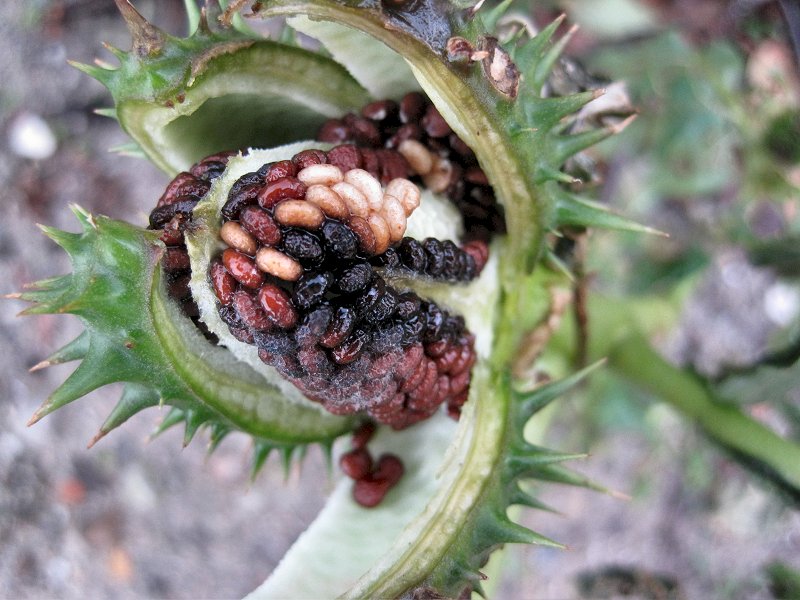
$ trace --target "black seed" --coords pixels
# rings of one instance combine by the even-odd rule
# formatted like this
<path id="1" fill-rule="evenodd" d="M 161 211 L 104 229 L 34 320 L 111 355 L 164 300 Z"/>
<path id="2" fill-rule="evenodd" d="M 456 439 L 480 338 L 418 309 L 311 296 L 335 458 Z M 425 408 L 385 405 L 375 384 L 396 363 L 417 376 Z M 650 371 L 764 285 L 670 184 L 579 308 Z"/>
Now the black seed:
<path id="1" fill-rule="evenodd" d="M 342 293 L 349 294 L 358 292 L 364 289 L 369 283 L 373 275 L 373 269 L 367 262 L 361 262 L 343 270 L 336 282 L 336 288 Z"/>
<path id="2" fill-rule="evenodd" d="M 370 260 L 375 266 L 384 267 L 391 270 L 400 266 L 401 264 L 400 258 L 395 248 L 390 247 L 382 254 L 374 257 Z"/>
<path id="3" fill-rule="evenodd" d="M 263 181 L 240 186 L 236 191 L 232 188 L 224 205 L 221 210 L 222 217 L 227 220 L 236 220 L 244 207 L 256 203 L 258 195 L 264 184 Z"/>
<path id="4" fill-rule="evenodd" d="M 290 334 L 279 330 L 271 332 L 266 332 L 258 331 L 254 332 L 254 340 L 257 347 L 275 356 L 291 355 L 296 353 L 298 347 Z"/>
<path id="5" fill-rule="evenodd" d="M 393 313 L 397 304 L 397 299 L 396 294 L 391 287 L 387 286 L 383 295 L 378 298 L 365 314 L 365 319 L 369 322 L 375 324 L 383 322 L 390 317 Z"/>
<path id="6" fill-rule="evenodd" d="M 423 342 L 428 343 L 438 340 L 444 321 L 444 316 L 439 308 L 436 304 L 424 302 L 421 307 L 424 318 L 424 324 L 425 328 L 423 334 Z"/>
<path id="7" fill-rule="evenodd" d="M 450 240 L 445 240 L 442 244 L 442 250 L 444 265 L 443 275 L 448 279 L 457 281 L 459 272 L 457 255 L 459 251 L 458 247 Z"/>
<path id="8" fill-rule="evenodd" d="M 395 312 L 395 314 L 398 318 L 403 320 L 410 319 L 418 314 L 421 302 L 418 296 L 411 292 L 406 292 L 399 295 Z"/>
<path id="9" fill-rule="evenodd" d="M 424 329 L 424 325 L 419 316 L 415 314 L 409 318 L 402 320 L 403 336 L 403 344 L 406 345 L 420 341 Z"/>
<path id="10" fill-rule="evenodd" d="M 290 229 L 283 234 L 283 250 L 288 254 L 306 264 L 318 264 L 322 259 L 324 255 L 322 246 L 317 237 L 307 231 L 296 229 Z"/>
<path id="11" fill-rule="evenodd" d="M 304 275 L 296 282 L 292 296 L 292 303 L 298 308 L 305 310 L 322 301 L 329 288 L 333 282 L 334 278 L 333 274 L 329 272 L 314 273 L 312 272 Z"/>
<path id="12" fill-rule="evenodd" d="M 183 196 L 174 202 L 154 209 L 150 214 L 149 219 L 150 227 L 154 229 L 160 229 L 174 217 L 178 213 L 190 215 L 192 211 L 200 199 L 194 196 Z"/>
<path id="13" fill-rule="evenodd" d="M 398 248 L 398 253 L 403 265 L 416 273 L 424 273 L 427 263 L 426 254 L 421 244 L 412 238 L 404 237 Z"/>
<path id="14" fill-rule="evenodd" d="M 259 172 L 250 172 L 243 175 L 233 183 L 228 194 L 228 198 L 237 195 L 244 187 L 255 184 L 259 184 L 263 185 L 265 183 L 264 179 L 264 175 Z"/>
<path id="15" fill-rule="evenodd" d="M 218 313 L 222 321 L 231 329 L 246 329 L 245 325 L 232 305 L 226 306 L 219 306 Z"/>
<path id="16" fill-rule="evenodd" d="M 363 315 L 386 293 L 386 285 L 384 280 L 379 276 L 375 276 L 366 291 L 355 299 L 354 307 L 359 315 Z"/>
<path id="17" fill-rule="evenodd" d="M 329 304 L 325 303 L 320 305 L 305 315 L 302 319 L 295 332 L 295 337 L 299 345 L 303 346 L 316 344 L 329 328 L 329 325 L 334 315 L 334 310 Z"/>
<path id="18" fill-rule="evenodd" d="M 358 249 L 358 238 L 352 230 L 342 223 L 338 221 L 327 219 L 322 228 L 322 236 L 328 251 L 337 257 L 347 259 L 355 257 Z"/>
<path id="19" fill-rule="evenodd" d="M 327 329 L 320 339 L 320 344 L 328 348 L 332 348 L 341 344 L 351 333 L 357 321 L 357 314 L 353 308 L 346 306 L 340 306 L 336 310 L 329 324 Z"/>
<path id="20" fill-rule="evenodd" d="M 477 266 L 474 257 L 470 254 L 463 251 L 465 264 L 464 268 L 463 277 L 465 281 L 470 281 L 476 277 L 477 273 Z"/>
<path id="21" fill-rule="evenodd" d="M 422 243 L 423 248 L 425 251 L 427 259 L 427 264 L 426 271 L 430 276 L 435 277 L 441 275 L 445 267 L 442 243 L 438 240 L 434 238 L 426 238 Z"/>

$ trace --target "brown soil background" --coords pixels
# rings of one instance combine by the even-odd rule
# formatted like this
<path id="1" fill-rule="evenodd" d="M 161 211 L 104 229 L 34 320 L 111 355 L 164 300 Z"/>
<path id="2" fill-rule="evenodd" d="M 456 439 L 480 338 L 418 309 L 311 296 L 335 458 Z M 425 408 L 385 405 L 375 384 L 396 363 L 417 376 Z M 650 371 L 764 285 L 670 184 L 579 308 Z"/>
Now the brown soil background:
<path id="1" fill-rule="evenodd" d="M 180 431 L 171 431 L 148 443 L 147 438 L 160 417 L 156 408 L 144 412 L 89 450 L 85 448 L 119 395 L 119 386 L 105 388 L 28 428 L 25 424 L 35 409 L 73 368 L 70 364 L 28 374 L 28 368 L 77 335 L 81 326 L 73 317 L 15 317 L 25 304 L 7 299 L 0 306 L 0 598 L 238 598 L 251 590 L 268 575 L 283 553 L 321 507 L 331 482 L 320 456 L 313 451 L 301 471 L 292 472 L 285 482 L 278 461 L 271 461 L 255 483 L 248 482 L 249 444 L 244 436 L 232 435 L 208 458 L 202 436 L 182 451 Z M 504 576 L 492 597 L 555 600 L 579 598 L 578 575 L 620 565 L 638 578 L 633 590 L 608 577 L 588 597 L 771 598 L 761 568 L 773 558 L 800 565 L 800 518 L 718 452 L 699 442 L 697 434 L 664 406 L 655 406 L 648 414 L 649 430 L 608 436 L 591 448 L 592 457 L 579 468 L 614 488 L 633 495 L 629 502 L 582 490 L 545 487 L 542 496 L 564 516 L 527 512 L 522 519 L 531 527 L 570 546 L 567 552 L 533 547 L 506 552 Z M 36 222 L 76 231 L 76 223 L 66 206 L 75 202 L 90 210 L 140 224 L 168 178 L 144 162 L 107 153 L 108 148 L 127 141 L 114 122 L 90 112 L 110 102 L 101 86 L 65 64 L 66 58 L 91 63 L 105 41 L 126 49 L 129 38 L 110 0 L 37 1 L 0 3 L 0 198 L 5 216 L 0 222 L 0 293 L 19 291 L 24 283 L 68 271 L 66 256 L 37 230 Z M 14 120 L 27 112 L 42 116 L 58 137 L 58 148 L 51 158 L 38 162 L 16 156 L 6 138 Z M 143 13 L 169 31 L 183 34 L 181 1 L 137 2 Z M 585 450 L 563 423 L 554 429 L 554 445 L 566 450 Z M 757 273 L 746 282 L 738 306 L 762 292 L 770 276 Z M 668 595 L 653 574 L 675 581 L 679 591 Z M 750 336 L 755 345 L 764 334 L 763 328 Z"/>

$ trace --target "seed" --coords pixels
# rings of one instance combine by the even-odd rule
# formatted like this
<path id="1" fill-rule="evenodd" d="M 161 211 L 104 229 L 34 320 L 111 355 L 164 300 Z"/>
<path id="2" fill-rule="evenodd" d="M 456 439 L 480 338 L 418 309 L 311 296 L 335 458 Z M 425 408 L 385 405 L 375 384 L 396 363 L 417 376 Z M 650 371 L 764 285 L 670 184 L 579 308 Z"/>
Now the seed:
<path id="1" fill-rule="evenodd" d="M 397 299 L 396 294 L 392 291 L 391 287 L 387 287 L 384 294 L 378 298 L 365 314 L 365 319 L 372 324 L 376 324 L 384 321 L 390 317 L 394 311 L 397 303 Z M 400 338 L 402 337 L 402 328 L 400 331 Z M 400 339 L 396 340 L 399 345 Z"/>
<path id="2" fill-rule="evenodd" d="M 489 250 L 488 245 L 483 241 L 477 240 L 473 240 L 462 245 L 462 250 L 473 258 L 475 263 L 475 273 L 476 275 L 480 273 L 488 260 Z"/>
<path id="3" fill-rule="evenodd" d="M 294 177 L 285 177 L 267 184 L 258 194 L 258 202 L 263 208 L 267 209 L 271 208 L 283 200 L 292 199 L 301 199 L 305 196 L 306 186 Z"/>
<path id="4" fill-rule="evenodd" d="M 407 179 L 403 178 L 398 178 L 391 181 L 387 186 L 385 192 L 385 196 L 390 196 L 398 199 L 405 211 L 406 216 L 410 216 L 420 203 L 420 190 L 416 185 Z"/>
<path id="5" fill-rule="evenodd" d="M 296 176 L 298 168 L 291 160 L 282 160 L 273 163 L 269 163 L 261 168 L 265 170 L 264 179 L 267 183 L 271 183 L 283 178 Z"/>
<path id="6" fill-rule="evenodd" d="M 394 323 L 384 324 L 373 332 L 371 343 L 371 349 L 379 355 L 383 355 L 394 352 L 400 348 L 404 335 L 402 323 Z"/>
<path id="7" fill-rule="evenodd" d="M 320 208 L 314 204 L 301 200 L 284 200 L 275 206 L 274 211 L 274 216 L 275 220 L 283 225 L 288 226 L 301 227 L 305 229 L 318 229 L 326 217 Z"/>
<path id="8" fill-rule="evenodd" d="M 427 259 L 426 254 L 420 242 L 412 238 L 406 237 L 402 241 L 398 247 L 398 253 L 404 265 L 416 273 L 424 273 L 427 265 Z"/>
<path id="9" fill-rule="evenodd" d="M 184 241 L 184 231 L 186 217 L 178 212 L 170 221 L 165 224 L 159 239 L 167 246 L 174 246 L 183 245 Z"/>
<path id="10" fill-rule="evenodd" d="M 373 213 L 368 217 L 367 221 L 375 237 L 375 253 L 380 254 L 386 251 L 390 244 L 391 238 L 389 227 L 385 219 L 378 214 Z"/>
<path id="11" fill-rule="evenodd" d="M 419 341 L 424 330 L 424 326 L 418 314 L 413 316 L 402 320 L 403 338 L 404 345 Z"/>
<path id="12" fill-rule="evenodd" d="M 226 249 L 222 255 L 222 261 L 225 267 L 232 276 L 240 283 L 246 287 L 253 289 L 260 287 L 264 280 L 263 274 L 258 269 L 255 262 L 249 257 L 233 249 Z"/>
<path id="13" fill-rule="evenodd" d="M 370 478 L 364 478 L 356 481 L 353 487 L 353 499 L 360 505 L 364 507 L 369 508 L 376 506 L 382 501 L 388 491 L 392 487 L 388 480 L 382 479 L 377 480 Z"/>
<path id="14" fill-rule="evenodd" d="M 371 259 L 371 263 L 377 266 L 382 266 L 389 270 L 395 269 L 401 266 L 401 262 L 399 257 L 395 248 L 389 247 L 383 254 L 376 256 Z"/>
<path id="15" fill-rule="evenodd" d="M 292 337 L 288 332 L 273 329 L 269 331 L 257 332 L 254 336 L 256 345 L 259 349 L 264 350 L 271 355 L 272 360 L 279 356 L 292 355 L 296 354 L 297 348 Z"/>
<path id="16" fill-rule="evenodd" d="M 401 122 L 406 123 L 418 121 L 422 117 L 426 102 L 425 96 L 418 92 L 412 92 L 405 95 L 400 101 L 399 114 Z"/>
<path id="17" fill-rule="evenodd" d="M 345 181 L 331 186 L 331 189 L 338 194 L 345 203 L 351 215 L 357 216 L 365 218 L 369 215 L 370 207 L 367 199 L 361 191 L 351 184 Z"/>
<path id="18" fill-rule="evenodd" d="M 296 281 L 302 275 L 303 269 L 299 262 L 274 248 L 262 247 L 256 252 L 256 264 L 260 270 L 264 272 L 286 281 Z"/>
<path id="19" fill-rule="evenodd" d="M 408 162 L 411 169 L 417 174 L 421 176 L 428 174 L 434 168 L 434 157 L 428 149 L 423 144 L 416 140 L 408 139 L 401 142 L 398 147 L 398 151 Z"/>
<path id="20" fill-rule="evenodd" d="M 257 249 L 257 244 L 255 238 L 242 227 L 239 223 L 232 221 L 228 221 L 221 227 L 219 235 L 223 241 L 231 247 L 243 253 L 251 256 L 255 254 Z"/>
<path id="21" fill-rule="evenodd" d="M 149 216 L 149 224 L 152 229 L 160 229 L 178 214 L 182 214 L 190 216 L 199 199 L 193 196 L 181 196 L 173 202 L 154 209 Z"/>
<path id="22" fill-rule="evenodd" d="M 295 331 L 295 337 L 298 345 L 303 346 L 316 345 L 324 335 L 328 328 L 333 318 L 333 309 L 328 303 L 323 303 L 307 313 L 306 313 Z"/>
<path id="23" fill-rule="evenodd" d="M 464 179 L 468 182 L 475 185 L 486 186 L 490 185 L 488 179 L 485 173 L 481 168 L 477 166 L 473 166 L 466 171 L 464 175 Z"/>
<path id="24" fill-rule="evenodd" d="M 391 242 L 397 242 L 402 238 L 406 230 L 407 221 L 405 211 L 399 200 L 387 194 L 384 198 L 384 203 L 381 211 L 381 215 L 386 222 L 389 228 L 390 238 Z"/>
<path id="25" fill-rule="evenodd" d="M 381 297 L 386 293 L 386 284 L 382 277 L 375 275 L 371 281 L 371 285 L 359 296 L 355 299 L 354 307 L 359 315 L 364 315 L 377 301 Z"/>
<path id="26" fill-rule="evenodd" d="M 476 158 L 474 153 L 469 146 L 454 133 L 452 133 L 448 138 L 448 143 L 451 149 L 463 159 L 466 163 L 473 162 L 477 159 Z"/>
<path id="27" fill-rule="evenodd" d="M 448 136 L 452 133 L 452 129 L 450 127 L 434 105 L 430 104 L 421 120 L 422 127 L 423 127 L 428 135 L 433 138 L 440 138 Z"/>
<path id="28" fill-rule="evenodd" d="M 315 273 L 311 272 L 304 275 L 297 281 L 292 294 L 292 300 L 293 304 L 302 310 L 306 310 L 322 301 L 334 280 L 333 274 L 329 272 Z"/>
<path id="29" fill-rule="evenodd" d="M 187 274 L 180 275 L 169 281 L 167 287 L 168 295 L 173 299 L 179 301 L 189 298 L 191 294 L 189 286 L 190 274 L 186 273 Z"/>
<path id="30" fill-rule="evenodd" d="M 327 186 L 316 184 L 310 186 L 307 190 L 305 200 L 319 207 L 326 216 L 337 219 L 346 220 L 350 217 L 350 211 L 345 203 L 342 199 L 334 190 Z"/>
<path id="31" fill-rule="evenodd" d="M 240 217 L 239 215 L 245 207 L 256 203 L 260 192 L 264 187 L 264 183 L 251 183 L 230 191 L 226 202 L 221 209 L 222 217 L 228 220 L 234 220 Z"/>
<path id="32" fill-rule="evenodd" d="M 454 396 L 457 395 L 469 387 L 470 379 L 470 372 L 467 370 L 457 374 L 453 377 L 449 379 L 449 393 Z"/>
<path id="33" fill-rule="evenodd" d="M 395 485 L 402 477 L 404 473 L 404 466 L 400 459 L 395 455 L 386 453 L 380 456 L 375 472 L 373 473 L 373 477 L 377 479 L 384 479 L 389 481 L 391 485 Z"/>
<path id="34" fill-rule="evenodd" d="M 351 144 L 343 144 L 333 148 L 327 152 L 328 163 L 337 166 L 344 172 L 357 168 L 361 168 L 363 163 L 361 151 L 355 146 Z"/>
<path id="35" fill-rule="evenodd" d="M 355 257 L 358 249 L 358 238 L 349 227 L 337 221 L 327 220 L 322 227 L 322 237 L 328 251 L 338 258 L 342 258 L 347 259 Z"/>
<path id="36" fill-rule="evenodd" d="M 372 255 L 376 254 L 377 241 L 368 222 L 362 217 L 352 216 L 348 224 L 351 229 L 359 239 L 359 247 L 365 254 Z"/>
<path id="37" fill-rule="evenodd" d="M 184 247 L 171 247 L 166 249 L 166 251 L 162 259 L 162 268 L 168 273 L 173 273 L 189 269 L 190 267 L 190 262 L 188 253 Z"/>
<path id="38" fill-rule="evenodd" d="M 354 431 L 352 437 L 352 446 L 355 448 L 364 448 L 371 439 L 376 431 L 376 427 L 374 423 L 370 421 L 367 421 Z"/>
<path id="39" fill-rule="evenodd" d="M 336 281 L 336 287 L 341 293 L 350 294 L 358 292 L 364 289 L 372 279 L 373 271 L 372 267 L 367 262 L 361 262 L 343 270 Z"/>
<path id="40" fill-rule="evenodd" d="M 425 251 L 427 262 L 426 273 L 433 277 L 437 277 L 441 275 L 444 270 L 445 265 L 441 242 L 435 238 L 426 238 L 422 243 L 423 250 Z"/>
<path id="41" fill-rule="evenodd" d="M 425 184 L 433 193 L 443 193 L 449 186 L 453 176 L 453 164 L 448 160 L 435 156 L 433 169 L 422 178 Z"/>
<path id="42" fill-rule="evenodd" d="M 331 350 L 331 356 L 335 363 L 342 365 L 351 363 L 358 358 L 369 336 L 363 329 L 357 329 L 354 333 L 349 336 L 343 343 Z"/>
<path id="43" fill-rule="evenodd" d="M 227 164 L 229 158 L 237 154 L 237 151 L 229 150 L 217 153 L 206 157 L 193 165 L 190 170 L 192 174 L 198 177 L 206 179 L 212 179 L 221 174 Z"/>
<path id="44" fill-rule="evenodd" d="M 378 100 L 365 105 L 361 110 L 361 115 L 374 121 L 382 121 L 388 119 L 393 119 L 397 116 L 399 108 L 398 104 L 391 100 Z"/>
<path id="45" fill-rule="evenodd" d="M 345 306 L 341 306 L 336 311 L 326 329 L 324 333 L 319 340 L 320 345 L 326 348 L 333 348 L 343 343 L 346 338 L 350 335 L 357 321 L 357 317 L 356 313 L 352 308 Z"/>
<path id="46" fill-rule="evenodd" d="M 324 123 L 316 135 L 316 139 L 323 142 L 332 143 L 337 143 L 345 141 L 349 139 L 349 130 L 340 119 L 330 119 Z"/>
<path id="47" fill-rule="evenodd" d="M 380 176 L 380 161 L 377 153 L 374 149 L 368 148 L 361 148 L 363 164 L 362 168 L 376 178 Z"/>
<path id="48" fill-rule="evenodd" d="M 244 325 L 256 331 L 265 331 L 270 330 L 273 326 L 271 321 L 260 307 L 258 301 L 249 293 L 243 290 L 239 290 L 234 293 L 233 306 L 237 315 Z"/>
<path id="49" fill-rule="evenodd" d="M 307 186 L 318 184 L 329 186 L 339 182 L 343 181 L 343 174 L 341 169 L 335 165 L 325 164 L 317 164 L 306 167 L 297 173 L 297 178 Z"/>
<path id="50" fill-rule="evenodd" d="M 420 308 L 420 300 L 418 296 L 412 292 L 406 292 L 399 295 L 395 313 L 397 317 L 403 320 L 407 320 L 417 316 Z"/>
<path id="51" fill-rule="evenodd" d="M 212 261 L 210 272 L 210 277 L 215 294 L 223 306 L 230 305 L 233 299 L 233 295 L 236 288 L 236 281 L 219 260 Z"/>
<path id="52" fill-rule="evenodd" d="M 293 229 L 287 231 L 284 236 L 283 244 L 283 248 L 286 253 L 292 257 L 308 265 L 313 265 L 321 262 L 324 257 L 324 252 L 321 243 L 316 236 L 302 229 Z"/>
<path id="53" fill-rule="evenodd" d="M 155 206 L 160 207 L 175 202 L 178 197 L 185 196 L 195 196 L 199 198 L 205 195 L 210 187 L 209 183 L 198 178 L 187 172 L 181 172 L 170 182 Z"/>
<path id="54" fill-rule="evenodd" d="M 298 169 L 303 169 L 312 165 L 323 164 L 327 162 L 327 158 L 325 152 L 315 149 L 310 149 L 299 152 L 292 157 L 292 162 L 296 165 Z"/>
<path id="55" fill-rule="evenodd" d="M 251 234 L 263 244 L 269 246 L 276 246 L 282 238 L 280 229 L 268 212 L 256 206 L 247 206 L 241 212 L 239 216 L 240 222 L 243 228 Z"/>
<path id="56" fill-rule="evenodd" d="M 404 157 L 396 151 L 388 149 L 379 149 L 376 151 L 379 163 L 379 177 L 381 185 L 385 185 L 395 178 L 405 178 L 410 177 L 413 173 L 408 163 Z"/>
<path id="57" fill-rule="evenodd" d="M 311 345 L 307 345 L 298 349 L 297 356 L 298 362 L 305 372 L 304 379 L 307 381 L 313 378 L 318 379 L 323 379 L 331 374 L 333 367 L 326 352 L 317 346 Z"/>
<path id="58" fill-rule="evenodd" d="M 377 211 L 381 209 L 383 198 L 383 191 L 380 182 L 368 172 L 362 169 L 352 169 L 344 174 L 344 181 L 350 184 L 363 194 L 366 199 L 371 210 Z"/>
<path id="59" fill-rule="evenodd" d="M 406 140 L 420 140 L 424 137 L 424 132 L 420 126 L 416 123 L 407 123 L 398 128 L 397 131 L 386 141 L 386 147 L 391 149 L 398 148 L 401 143 Z"/>
<path id="60" fill-rule="evenodd" d="M 458 280 L 459 271 L 457 256 L 459 252 L 458 247 L 450 240 L 446 240 L 442 242 L 442 250 L 444 265 L 443 275 L 450 280 Z"/>
<path id="61" fill-rule="evenodd" d="M 293 327 L 297 321 L 297 313 L 293 307 L 288 293 L 284 290 L 276 285 L 267 283 L 261 287 L 258 293 L 258 299 L 261 306 L 268 318 L 274 322 L 277 326 L 283 329 L 287 329 Z"/>
<path id="62" fill-rule="evenodd" d="M 362 479 L 368 475 L 372 469 L 372 459 L 369 453 L 364 447 L 356 448 L 342 455 L 339 462 L 340 468 L 345 475 L 356 480 Z"/>
<path id="63" fill-rule="evenodd" d="M 359 145 L 371 147 L 377 147 L 381 142 L 381 137 L 380 132 L 375 124 L 371 121 L 363 117 L 351 113 L 343 116 L 343 122 L 348 128 L 355 142 Z"/>

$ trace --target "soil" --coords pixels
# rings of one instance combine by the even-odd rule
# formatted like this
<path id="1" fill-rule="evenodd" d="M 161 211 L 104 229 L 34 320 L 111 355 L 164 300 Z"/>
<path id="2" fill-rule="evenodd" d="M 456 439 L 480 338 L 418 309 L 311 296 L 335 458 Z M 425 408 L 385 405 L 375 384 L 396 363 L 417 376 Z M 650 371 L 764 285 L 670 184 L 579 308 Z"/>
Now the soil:
<path id="1" fill-rule="evenodd" d="M 182 432 L 171 430 L 148 442 L 148 437 L 162 416 L 157 408 L 145 411 L 87 451 L 86 447 L 121 393 L 118 385 L 104 388 L 27 428 L 28 417 L 73 368 L 70 364 L 29 373 L 28 369 L 81 332 L 77 319 L 65 316 L 16 317 L 24 302 L 0 301 L 0 569 L 0 598 L 120 598 L 238 598 L 249 592 L 268 575 L 288 547 L 319 510 L 333 481 L 320 454 L 312 451 L 301 469 L 285 476 L 278 461 L 272 458 L 254 483 L 249 478 L 251 446 L 245 436 L 231 435 L 208 457 L 203 434 L 182 450 Z M 591 446 L 592 457 L 577 468 L 633 498 L 628 501 L 584 490 L 542 486 L 542 497 L 564 516 L 526 511 L 524 523 L 570 547 L 566 551 L 538 548 L 512 549 L 504 555 L 505 571 L 492 597 L 544 600 L 579 598 L 770 598 L 763 566 L 776 558 L 800 566 L 800 518 L 716 450 L 709 448 L 667 408 L 656 404 L 644 411 L 644 429 L 620 429 Z M 103 87 L 64 63 L 68 59 L 91 63 L 104 41 L 127 49 L 128 36 L 111 0 L 0 2 L 0 180 L 6 217 L 0 221 L 0 293 L 19 291 L 25 283 L 69 271 L 65 255 L 38 231 L 36 222 L 76 232 L 77 223 L 66 206 L 74 202 L 91 211 L 142 224 L 168 178 L 142 160 L 110 154 L 107 149 L 127 142 L 114 121 L 91 113 L 111 102 Z M 182 1 L 139 1 L 137 8 L 172 33 L 183 33 Z M 23 155 L 48 152 L 48 131 L 35 135 L 33 150 L 13 145 L 14 129 L 36 122 L 41 117 L 58 143 L 51 155 L 37 160 Z M 553 432 L 560 449 L 583 451 L 587 443 L 561 422 Z M 740 350 L 762 343 L 764 328 L 734 340 Z"/>

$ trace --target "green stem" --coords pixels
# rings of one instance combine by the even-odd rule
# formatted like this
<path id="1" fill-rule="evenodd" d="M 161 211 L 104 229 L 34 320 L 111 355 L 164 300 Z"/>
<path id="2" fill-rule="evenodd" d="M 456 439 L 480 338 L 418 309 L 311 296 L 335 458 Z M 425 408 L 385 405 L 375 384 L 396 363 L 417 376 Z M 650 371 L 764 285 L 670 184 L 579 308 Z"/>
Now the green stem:
<path id="1" fill-rule="evenodd" d="M 765 426 L 741 412 L 737 407 L 716 401 L 697 378 L 665 361 L 640 333 L 632 333 L 610 349 L 608 357 L 610 367 L 626 378 L 655 394 L 698 424 L 711 439 L 732 451 L 758 463 L 765 468 L 794 494 L 800 493 L 800 446 L 782 438 Z"/>

